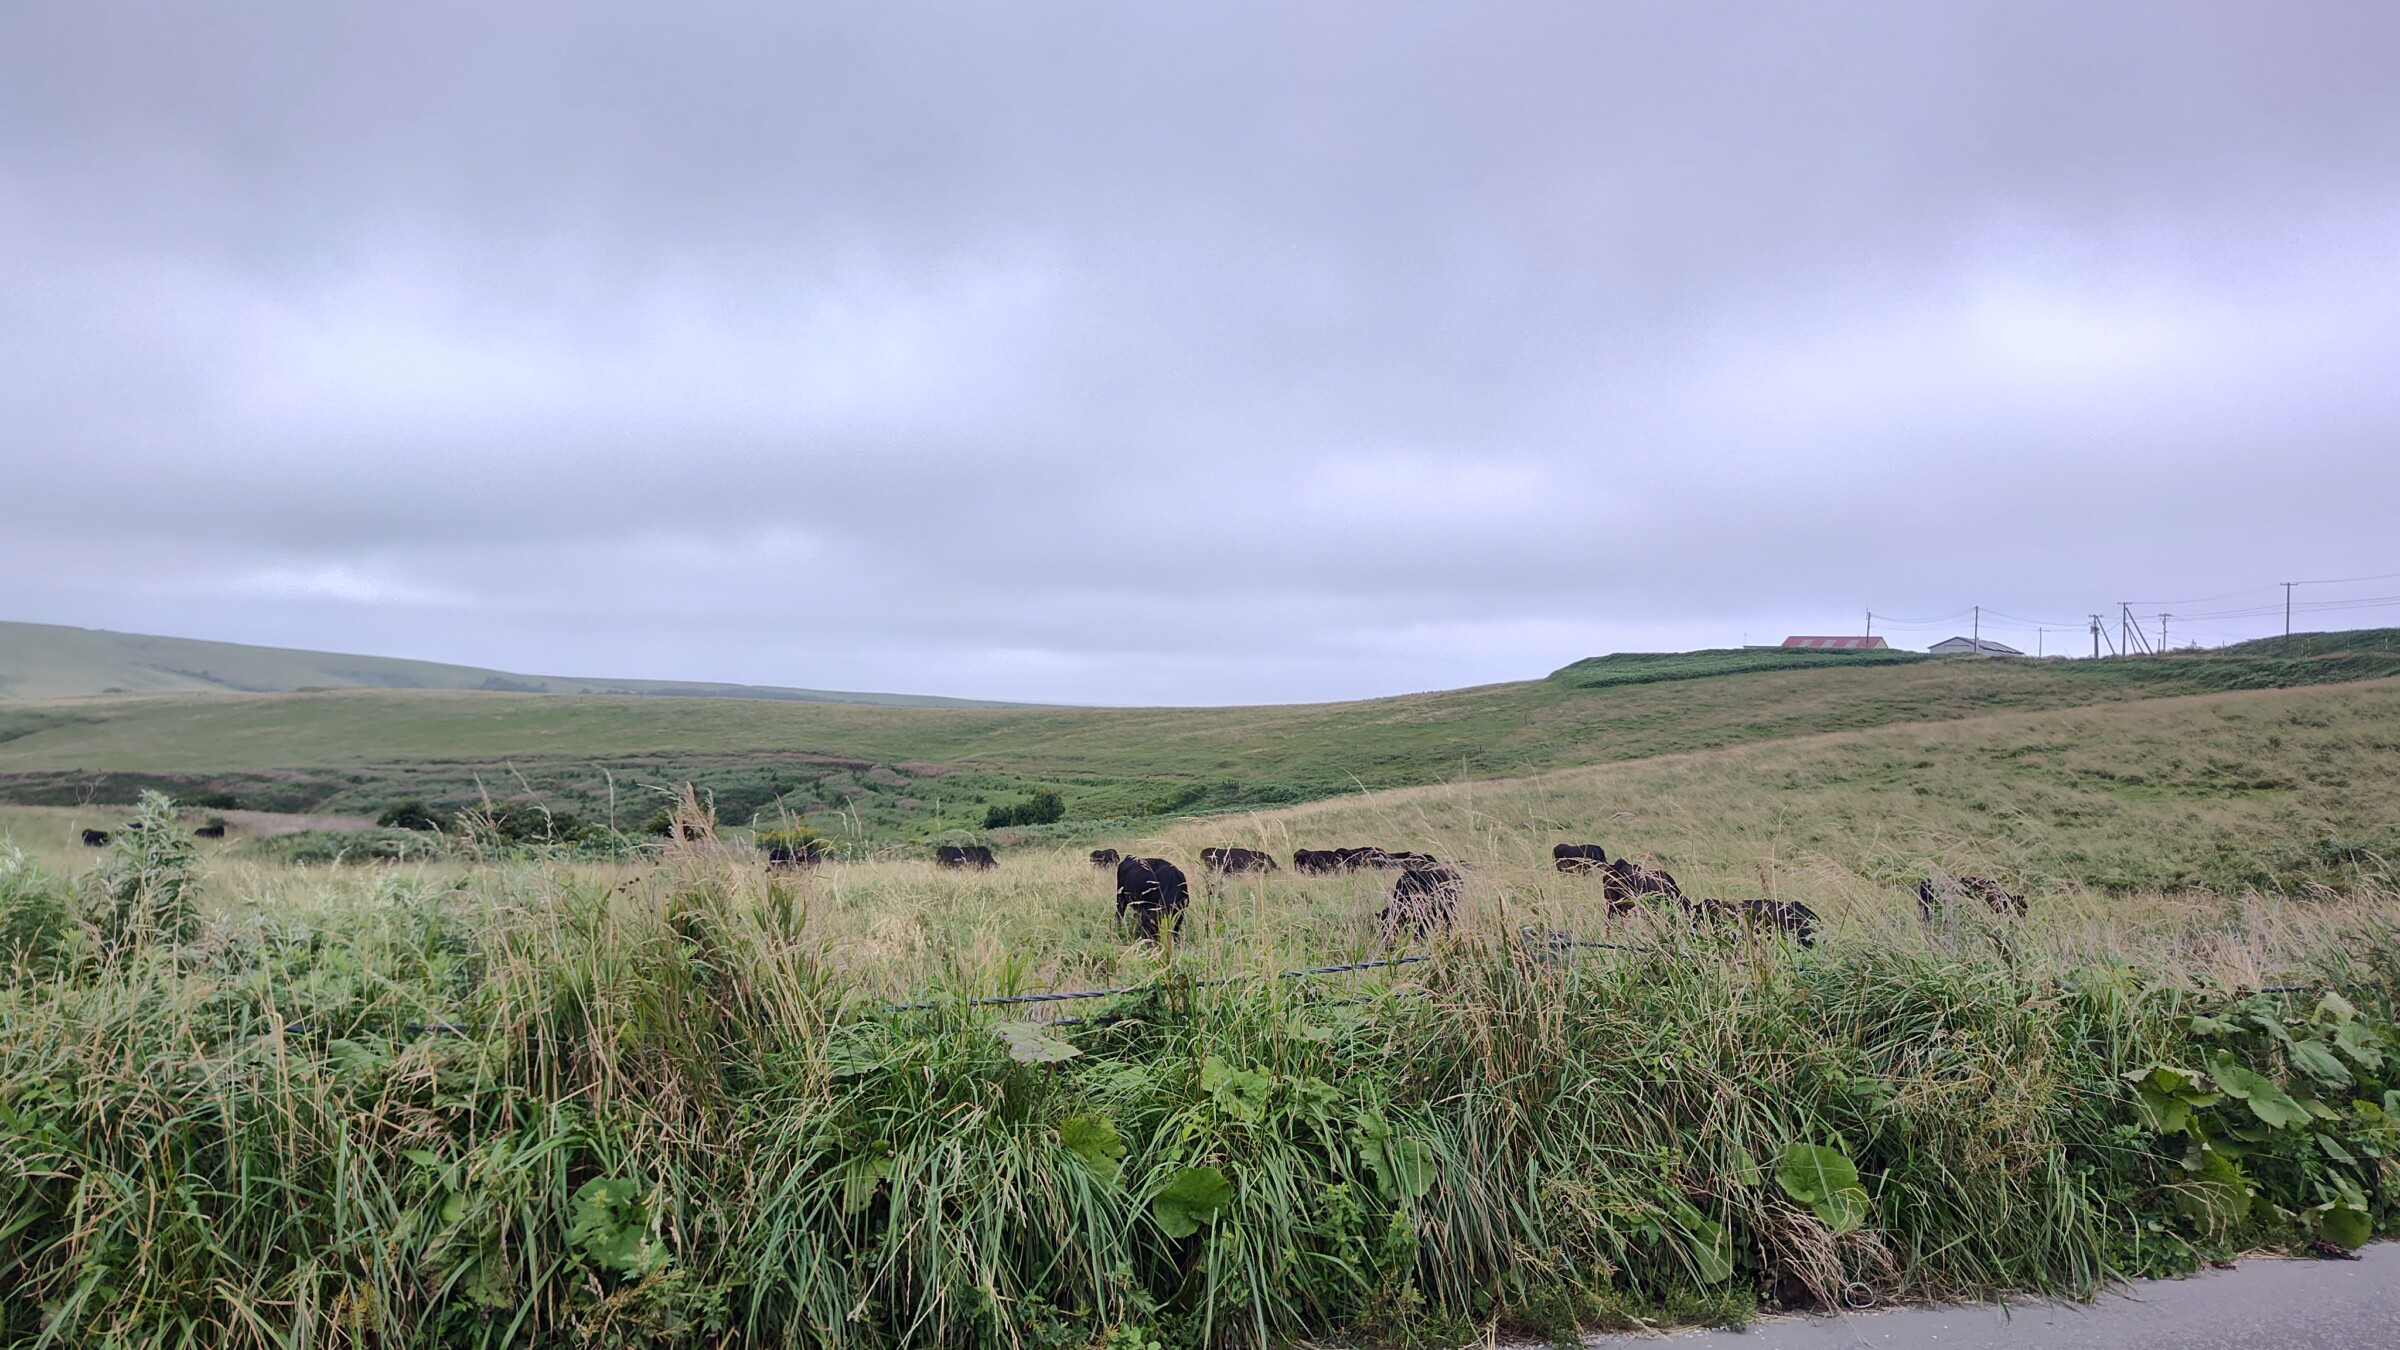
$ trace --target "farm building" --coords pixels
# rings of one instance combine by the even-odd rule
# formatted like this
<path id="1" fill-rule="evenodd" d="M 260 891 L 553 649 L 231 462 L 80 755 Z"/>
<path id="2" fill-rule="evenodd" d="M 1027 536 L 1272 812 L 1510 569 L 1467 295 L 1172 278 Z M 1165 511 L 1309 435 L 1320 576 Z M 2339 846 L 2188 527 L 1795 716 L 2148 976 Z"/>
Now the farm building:
<path id="1" fill-rule="evenodd" d="M 1781 644 L 1781 648 L 1838 651 L 1887 650 L 1889 645 L 1884 638 L 1871 636 L 1789 636 Z"/>
<path id="2" fill-rule="evenodd" d="M 1956 654 L 1974 654 L 1992 656 L 2022 657 L 2023 653 L 2014 647 L 1993 640 L 1964 637 L 1954 637 L 1928 647 L 1929 652 L 1939 655 Z"/>

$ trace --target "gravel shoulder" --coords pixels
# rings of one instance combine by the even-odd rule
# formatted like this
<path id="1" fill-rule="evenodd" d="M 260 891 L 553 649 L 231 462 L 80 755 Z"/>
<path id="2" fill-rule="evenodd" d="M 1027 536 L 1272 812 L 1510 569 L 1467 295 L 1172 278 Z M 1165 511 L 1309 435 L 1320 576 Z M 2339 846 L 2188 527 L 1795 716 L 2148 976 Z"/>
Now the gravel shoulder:
<path id="1" fill-rule="evenodd" d="M 2325 1350 L 2389 1350 L 2400 1345 L 2400 1242 L 2366 1248 L 2357 1262 L 2247 1258 L 2231 1271 L 2209 1270 L 2181 1280 L 2147 1281 L 2119 1287 L 2087 1305 L 2034 1302 L 1904 1309 L 1828 1316 L 1767 1318 L 1739 1331 L 1706 1331 L 1642 1337 L 1605 1336 L 1585 1342 L 1598 1350 L 1637 1346 L 1655 1350 L 1842 1350 L 1938 1347 L 1942 1350 Z"/>

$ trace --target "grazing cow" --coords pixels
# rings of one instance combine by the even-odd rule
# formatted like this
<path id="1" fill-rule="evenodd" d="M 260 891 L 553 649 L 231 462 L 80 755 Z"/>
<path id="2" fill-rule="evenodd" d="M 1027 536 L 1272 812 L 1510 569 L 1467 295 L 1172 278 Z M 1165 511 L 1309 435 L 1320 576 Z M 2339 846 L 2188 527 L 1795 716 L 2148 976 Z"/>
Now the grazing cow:
<path id="1" fill-rule="evenodd" d="M 1602 847 L 1595 844 L 1562 844 L 1554 845 L 1552 852 L 1555 867 L 1559 872 L 1588 874 L 1601 871 L 1609 860 Z"/>
<path id="2" fill-rule="evenodd" d="M 1789 936 L 1805 947 L 1813 947 L 1818 916 L 1811 908 L 1800 902 L 1763 899 L 1732 902 L 1704 899 L 1697 902 L 1686 902 L 1685 906 L 1695 923 L 1737 923 L 1753 931 L 1773 930 Z"/>
<path id="3" fill-rule="evenodd" d="M 1961 899 L 1978 903 L 1997 915 L 2022 917 L 2028 909 L 2025 895 L 2008 893 L 1995 879 L 1979 876 L 1963 876 L 1955 878 L 1937 876 L 1921 880 L 1916 890 L 1921 920 L 1931 922 Z"/>
<path id="4" fill-rule="evenodd" d="M 1388 869 L 1403 868 L 1413 865 L 1435 865 L 1439 862 L 1429 855 L 1417 853 L 1398 853 L 1371 846 L 1341 848 L 1334 850 L 1346 870 Z"/>
<path id="5" fill-rule="evenodd" d="M 825 859 L 828 849 L 824 840 L 805 842 L 797 846 L 782 843 L 770 844 L 765 849 L 767 865 L 771 868 L 793 868 L 816 865 Z"/>
<path id="6" fill-rule="evenodd" d="M 1134 916 L 1136 933 L 1141 939 L 1158 940 L 1164 920 L 1171 916 L 1177 933 L 1189 901 L 1187 878 L 1175 864 L 1162 858 L 1122 857 L 1116 867 L 1116 914 L 1121 924 L 1129 910 Z"/>
<path id="7" fill-rule="evenodd" d="M 992 849 L 984 845 L 950 846 L 937 846 L 935 860 L 942 868 L 957 869 L 990 870 L 998 866 Z"/>
<path id="8" fill-rule="evenodd" d="M 110 836 L 108 832 L 104 830 L 86 828 L 81 831 L 81 841 L 84 846 L 97 848 L 106 846 L 109 842 Z"/>
<path id="9" fill-rule="evenodd" d="M 1680 888 L 1671 875 L 1660 869 L 1649 868 L 1620 857 L 1602 866 L 1603 896 L 1609 915 L 1617 916 L 1632 912 L 1644 903 L 1644 898 L 1654 896 L 1678 900 L 1682 899 Z"/>
<path id="10" fill-rule="evenodd" d="M 220 840 L 226 837 L 227 827 L 221 823 L 211 823 L 196 828 L 193 832 L 194 837 L 199 839 Z"/>
<path id="11" fill-rule="evenodd" d="M 1456 867 L 1438 863 L 1407 866 L 1396 882 L 1387 905 L 1378 915 L 1379 925 L 1389 933 L 1405 929 L 1416 935 L 1450 928 L 1454 922 L 1463 878 Z"/>
<path id="12" fill-rule="evenodd" d="M 1338 851 L 1302 849 L 1295 851 L 1292 858 L 1294 869 L 1298 872 L 1309 874 L 1327 874 L 1343 870 L 1344 864 Z"/>
<path id="13" fill-rule="evenodd" d="M 1271 856 L 1261 851 L 1237 847 L 1208 847 L 1201 850 L 1201 859 L 1204 870 L 1219 875 L 1243 872 L 1277 870 L 1278 865 Z"/>
<path id="14" fill-rule="evenodd" d="M 1096 869 L 1113 869 L 1121 859 L 1119 851 L 1112 848 L 1095 849 L 1089 854 L 1090 862 Z"/>

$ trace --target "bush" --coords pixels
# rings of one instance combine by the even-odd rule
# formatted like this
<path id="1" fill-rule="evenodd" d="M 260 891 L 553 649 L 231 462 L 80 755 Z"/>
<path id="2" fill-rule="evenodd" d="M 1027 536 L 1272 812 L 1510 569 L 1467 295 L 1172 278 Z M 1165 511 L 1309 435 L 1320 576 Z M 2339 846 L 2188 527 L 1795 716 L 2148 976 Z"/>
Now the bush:
<path id="1" fill-rule="evenodd" d="M 506 801 L 489 803 L 484 809 L 461 812 L 458 819 L 465 833 L 486 833 L 505 843 L 573 842 L 589 837 L 594 831 L 605 836 L 605 827 L 588 827 L 574 812 L 553 810 L 537 802 Z"/>
<path id="2" fill-rule="evenodd" d="M 1062 798 L 1054 789 L 1042 788 L 1034 791 L 1026 801 L 1008 805 L 997 805 L 987 809 L 983 827 L 988 830 L 1014 826 L 1052 824 L 1064 818 L 1065 808 Z"/>
<path id="3" fill-rule="evenodd" d="M 198 883 L 196 844 L 180 824 L 174 800 L 156 791 L 143 792 L 133 819 L 111 833 L 101 864 L 84 878 L 83 921 L 97 934 L 103 959 L 113 963 L 150 944 L 186 945 L 198 935 L 199 916 L 191 894 Z"/>
<path id="4" fill-rule="evenodd" d="M 785 827 L 761 830 L 755 834 L 756 846 L 774 861 L 818 862 L 830 855 L 833 843 L 820 830 L 804 825 L 793 825 Z"/>
<path id="5" fill-rule="evenodd" d="M 65 885 L 43 873 L 22 850 L 7 841 L 0 841 L 0 980 L 46 980 L 65 966 L 71 954 L 75 930 Z"/>
<path id="6" fill-rule="evenodd" d="M 442 820 L 422 799 L 410 799 L 389 805 L 378 817 L 375 824 L 383 828 L 394 828 L 425 832 L 440 831 L 444 825 Z"/>

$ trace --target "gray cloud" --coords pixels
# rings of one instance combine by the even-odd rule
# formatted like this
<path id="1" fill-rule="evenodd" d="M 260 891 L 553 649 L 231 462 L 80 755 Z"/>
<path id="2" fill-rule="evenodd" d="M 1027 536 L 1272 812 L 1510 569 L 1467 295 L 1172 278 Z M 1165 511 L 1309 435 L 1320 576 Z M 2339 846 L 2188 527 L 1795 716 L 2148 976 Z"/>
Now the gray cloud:
<path id="1" fill-rule="evenodd" d="M 16 617 L 577 671 L 1118 702 L 1338 697 L 1528 675 L 1590 652 L 1852 629 L 1866 607 L 1936 622 L 1972 603 L 2064 622 L 2131 595 L 2213 595 L 2280 579 L 2395 572 L 2388 507 L 2400 489 L 2400 87 L 2386 77 L 2400 17 L 2383 5 L 1520 5 L 318 6 L 26 6 L 0 17 L 0 451 L 12 500 L 0 542 L 0 605 Z M 2221 639 L 2269 626 L 2230 614 L 2181 631 Z"/>

